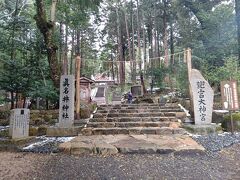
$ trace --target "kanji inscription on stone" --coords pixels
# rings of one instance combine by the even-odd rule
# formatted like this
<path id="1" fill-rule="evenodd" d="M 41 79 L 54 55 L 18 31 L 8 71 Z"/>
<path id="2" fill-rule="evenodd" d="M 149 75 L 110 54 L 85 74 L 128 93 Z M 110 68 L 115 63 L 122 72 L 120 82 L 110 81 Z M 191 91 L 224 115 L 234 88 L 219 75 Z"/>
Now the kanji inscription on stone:
<path id="1" fill-rule="evenodd" d="M 73 75 L 62 75 L 61 77 L 60 84 L 60 88 L 59 113 L 59 124 L 57 124 L 61 127 L 72 127 L 74 122 L 74 106 L 75 84 L 75 80 Z"/>
<path id="2" fill-rule="evenodd" d="M 192 92 L 193 101 L 194 109 L 194 116 L 195 124 L 198 125 L 207 124 L 211 124 L 212 120 L 213 102 L 213 100 L 214 94 L 212 89 L 208 82 L 207 82 L 198 70 L 194 69 L 191 70 L 190 79 L 190 84 Z"/>
<path id="3" fill-rule="evenodd" d="M 13 109 L 11 110 L 10 121 L 10 128 L 9 133 L 10 135 L 13 139 L 24 138 L 29 136 L 29 125 L 30 115 L 30 111 L 31 110 L 22 108 L 24 109 L 18 108 L 20 109 Z"/>

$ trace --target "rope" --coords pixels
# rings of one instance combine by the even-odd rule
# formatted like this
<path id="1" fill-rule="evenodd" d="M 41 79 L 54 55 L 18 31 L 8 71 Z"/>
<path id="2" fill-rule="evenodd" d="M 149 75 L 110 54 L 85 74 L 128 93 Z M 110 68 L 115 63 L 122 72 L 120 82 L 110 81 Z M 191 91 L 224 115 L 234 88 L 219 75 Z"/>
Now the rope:
<path id="1" fill-rule="evenodd" d="M 162 58 L 163 61 L 165 57 L 169 57 L 177 55 L 179 55 L 180 58 L 180 55 L 184 53 L 184 51 L 181 51 L 176 53 L 163 56 L 150 58 L 146 59 L 143 59 L 143 62 L 145 60 L 158 60 Z M 117 62 L 132 62 L 130 61 L 126 61 L 112 60 L 105 60 L 95 59 L 85 58 L 81 58 L 81 60 L 97 61 L 102 62 L 112 63 Z M 142 62 L 142 61 L 136 60 L 133 61 L 136 62 Z"/>

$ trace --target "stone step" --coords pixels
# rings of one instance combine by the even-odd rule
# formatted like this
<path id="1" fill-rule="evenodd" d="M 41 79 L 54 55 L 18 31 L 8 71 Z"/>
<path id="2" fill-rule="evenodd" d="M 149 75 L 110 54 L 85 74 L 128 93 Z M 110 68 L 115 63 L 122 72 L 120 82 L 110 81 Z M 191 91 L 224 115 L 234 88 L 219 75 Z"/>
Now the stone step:
<path id="1" fill-rule="evenodd" d="M 91 122 L 136 122 L 140 121 L 147 122 L 158 122 L 165 121 L 178 122 L 178 119 L 174 116 L 164 117 L 160 116 L 162 117 L 121 117 L 109 118 L 111 117 L 105 118 L 93 118 L 88 121 Z"/>
<path id="2" fill-rule="evenodd" d="M 112 105 L 110 104 L 106 105 L 108 104 L 104 105 L 100 105 L 97 107 L 136 107 L 143 106 L 147 107 L 154 106 L 158 106 L 158 107 L 161 105 L 153 103 L 152 104 L 148 103 L 143 103 L 141 104 L 124 104 Z M 177 103 L 168 103 L 163 106 L 165 107 L 179 107 Z"/>
<path id="3" fill-rule="evenodd" d="M 135 127 L 169 127 L 171 123 L 172 122 L 91 122 L 87 124 L 87 127 L 96 128 L 108 128 L 119 127 L 123 128 L 124 126 L 124 128 Z"/>
<path id="4" fill-rule="evenodd" d="M 74 120 L 74 126 L 84 126 L 88 123 L 88 119 L 82 119 L 78 120 Z"/>
<path id="5" fill-rule="evenodd" d="M 167 135 L 180 134 L 184 134 L 188 133 L 183 129 L 181 128 L 163 127 L 141 127 L 123 128 L 116 127 L 112 128 L 90 128 L 86 127 L 88 128 L 83 128 L 81 132 L 82 135 L 90 136 L 91 135 L 106 135 L 125 134 L 133 134 L 137 135 L 144 134 L 150 134 L 155 135 L 153 134 L 162 135 Z"/>
<path id="6" fill-rule="evenodd" d="M 123 109 L 149 109 L 153 110 L 155 109 L 159 110 L 164 109 L 181 109 L 177 106 L 172 107 L 162 106 L 125 106 L 127 107 L 123 106 L 125 107 L 121 106 L 109 106 L 105 107 L 99 107 L 96 109 L 101 110 L 106 110 L 115 109 L 113 110 L 118 109 L 116 110 Z"/>
<path id="7" fill-rule="evenodd" d="M 93 116 L 93 118 L 97 118 L 112 117 L 156 117 L 163 116 L 167 117 L 172 116 L 176 116 L 176 113 L 174 112 L 159 112 L 155 113 L 157 112 L 152 113 L 147 112 L 143 113 L 108 113 L 110 114 L 106 113 L 95 113 Z"/>
<path id="8" fill-rule="evenodd" d="M 147 106 L 149 105 L 126 105 L 128 106 L 120 105 L 104 105 L 98 106 L 97 110 L 98 109 L 99 110 L 103 110 L 107 111 L 112 109 L 116 110 L 123 109 L 123 110 L 128 109 L 152 109 L 150 110 L 159 109 L 157 110 L 166 109 L 180 109 L 180 107 L 176 105 L 172 106 L 161 106 L 154 104 L 156 105 Z"/>
<path id="9" fill-rule="evenodd" d="M 151 154 L 149 153 L 164 154 L 173 153 L 174 155 L 183 154 L 189 154 L 204 153 L 205 149 L 190 137 L 186 135 L 175 135 L 171 136 L 153 135 L 106 135 L 84 136 L 80 135 L 73 139 L 69 142 L 62 143 L 59 147 L 62 152 L 72 155 L 84 155 L 95 154 L 105 156 L 110 155 L 114 155 L 120 153 L 128 153 Z"/>
<path id="10" fill-rule="evenodd" d="M 142 108 L 144 109 L 121 109 L 117 110 L 119 109 L 105 110 L 98 110 L 97 113 L 135 113 L 150 112 L 148 113 L 152 112 L 150 113 L 154 112 L 152 113 L 165 112 L 182 112 L 182 110 L 180 108 L 176 109 L 146 109 Z"/>

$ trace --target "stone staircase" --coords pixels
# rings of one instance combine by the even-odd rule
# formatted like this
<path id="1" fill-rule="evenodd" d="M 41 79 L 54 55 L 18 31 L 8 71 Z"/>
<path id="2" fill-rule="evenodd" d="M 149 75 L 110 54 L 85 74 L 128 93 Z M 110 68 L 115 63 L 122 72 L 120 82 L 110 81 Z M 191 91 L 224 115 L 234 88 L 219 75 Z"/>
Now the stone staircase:
<path id="1" fill-rule="evenodd" d="M 184 129 L 181 128 L 181 119 L 186 116 L 176 104 L 167 104 L 163 107 L 156 104 L 123 104 L 121 105 L 102 105 L 98 107 L 96 112 L 81 131 L 80 134 L 69 142 L 66 142 L 59 145 L 60 150 L 68 154 L 75 155 L 80 155 L 97 154 L 106 156 L 107 155 L 114 155 L 120 153 L 126 154 L 127 153 L 145 153 L 149 154 L 156 153 L 158 154 L 175 153 L 179 154 L 184 153 L 200 153 L 204 152 L 204 148 L 191 138 Z M 84 125 L 79 121 L 75 121 L 75 126 Z"/>
<path id="2" fill-rule="evenodd" d="M 181 120 L 179 118 L 184 116 L 184 112 L 175 104 L 167 104 L 164 106 L 160 106 L 157 104 L 124 104 L 120 105 L 102 105 L 98 107 L 96 112 L 87 124 L 85 128 L 82 129 L 81 134 L 86 136 L 93 135 L 110 135 L 125 134 L 134 135 L 147 134 L 164 135 L 181 134 L 185 134 L 186 132 L 184 129 L 180 128 L 181 124 Z"/>

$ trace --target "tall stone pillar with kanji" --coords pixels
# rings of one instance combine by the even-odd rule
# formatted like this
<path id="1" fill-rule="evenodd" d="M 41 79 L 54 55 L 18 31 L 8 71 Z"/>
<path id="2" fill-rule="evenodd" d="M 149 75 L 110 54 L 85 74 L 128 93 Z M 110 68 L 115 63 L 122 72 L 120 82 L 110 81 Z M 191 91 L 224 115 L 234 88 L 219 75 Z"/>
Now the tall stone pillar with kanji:
<path id="1" fill-rule="evenodd" d="M 74 123 L 74 104 L 75 86 L 75 80 L 73 75 L 63 75 L 61 76 L 60 85 L 60 91 L 59 110 L 59 121 L 58 126 L 61 127 L 65 128 L 72 127 Z"/>
<path id="2" fill-rule="evenodd" d="M 195 125 L 209 125 L 213 122 L 212 121 L 213 103 L 214 93 L 211 87 L 208 82 L 207 82 L 199 71 L 195 69 L 192 69 L 190 75 L 190 84 L 192 92 L 193 101 L 194 111 L 194 117 Z"/>

